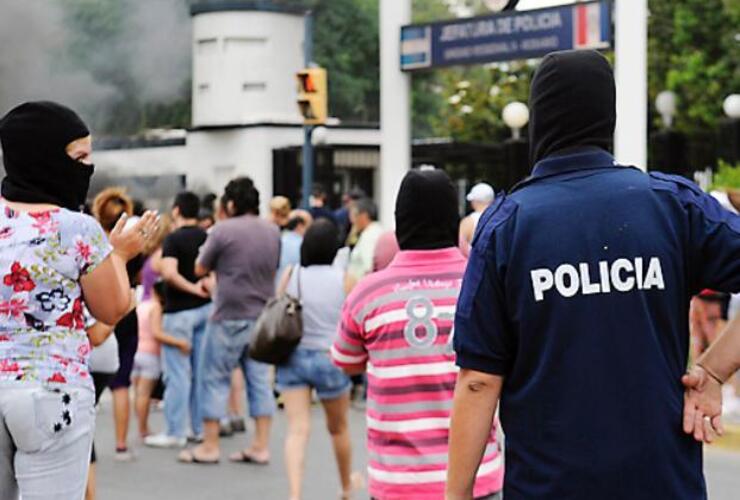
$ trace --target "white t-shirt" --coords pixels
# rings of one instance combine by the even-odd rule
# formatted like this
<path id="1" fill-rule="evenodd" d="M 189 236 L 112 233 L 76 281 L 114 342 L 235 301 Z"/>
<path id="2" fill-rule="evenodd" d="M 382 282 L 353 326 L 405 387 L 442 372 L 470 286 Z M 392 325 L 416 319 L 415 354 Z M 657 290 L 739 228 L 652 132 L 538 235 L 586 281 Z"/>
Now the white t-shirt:
<path id="1" fill-rule="evenodd" d="M 300 347 L 313 350 L 329 351 L 334 340 L 339 323 L 341 310 L 345 299 L 344 286 L 344 275 L 341 269 L 331 265 L 317 265 L 306 267 L 294 268 L 286 292 L 295 297 L 301 296 L 303 320 L 303 336 L 300 343 Z M 300 278 L 300 294 L 298 288 L 298 282 Z"/>

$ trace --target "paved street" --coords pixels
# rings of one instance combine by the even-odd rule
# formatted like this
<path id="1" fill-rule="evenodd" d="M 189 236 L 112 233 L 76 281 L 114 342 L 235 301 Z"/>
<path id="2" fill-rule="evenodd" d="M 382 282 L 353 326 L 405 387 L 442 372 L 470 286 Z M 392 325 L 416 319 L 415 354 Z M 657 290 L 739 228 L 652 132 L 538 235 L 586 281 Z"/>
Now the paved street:
<path id="1" fill-rule="evenodd" d="M 278 414 L 273 442 L 273 463 L 266 467 L 222 463 L 218 466 L 191 466 L 176 464 L 175 459 L 176 452 L 137 448 L 138 458 L 136 462 L 123 464 L 113 462 L 113 434 L 110 401 L 106 394 L 99 415 L 96 441 L 99 459 L 99 500 L 146 500 L 150 499 L 173 500 L 281 500 L 287 498 L 287 489 L 282 462 L 282 440 L 285 428 L 285 418 Z M 332 500 L 338 498 L 339 487 L 327 433 L 322 430 L 323 418 L 318 407 L 314 413 L 314 425 L 307 458 L 305 500 Z M 706 453 L 706 473 L 711 500 L 738 500 L 740 489 L 740 453 L 714 449 Z M 362 412 L 351 410 L 351 421 L 356 469 L 365 471 L 364 420 Z M 227 452 L 238 450 L 245 442 L 244 434 L 223 441 Z M 153 413 L 153 428 L 159 429 L 162 421 L 162 413 Z M 361 494 L 357 499 L 365 499 L 367 495 Z"/>
<path id="2" fill-rule="evenodd" d="M 273 459 L 271 464 L 266 467 L 227 463 L 227 455 L 245 445 L 246 439 L 244 433 L 224 440 L 225 450 L 222 454 L 222 463 L 217 466 L 200 466 L 179 464 L 174 460 L 177 452 L 170 450 L 156 450 L 136 445 L 137 459 L 134 463 L 116 463 L 113 459 L 113 425 L 109 397 L 106 393 L 99 412 L 96 445 L 99 460 L 99 500 L 253 500 L 286 499 L 288 494 L 282 459 L 282 446 L 285 429 L 285 419 L 282 413 L 277 416 L 272 446 Z M 312 434 L 308 449 L 304 496 L 306 500 L 337 500 L 340 489 L 329 438 L 323 427 L 324 421 L 320 407 L 315 407 Z M 364 413 L 351 409 L 351 428 L 354 442 L 355 470 L 365 471 Z M 154 413 L 151 420 L 153 429 L 160 430 L 162 423 L 162 413 Z M 356 497 L 363 500 L 367 496 L 363 494 Z"/>

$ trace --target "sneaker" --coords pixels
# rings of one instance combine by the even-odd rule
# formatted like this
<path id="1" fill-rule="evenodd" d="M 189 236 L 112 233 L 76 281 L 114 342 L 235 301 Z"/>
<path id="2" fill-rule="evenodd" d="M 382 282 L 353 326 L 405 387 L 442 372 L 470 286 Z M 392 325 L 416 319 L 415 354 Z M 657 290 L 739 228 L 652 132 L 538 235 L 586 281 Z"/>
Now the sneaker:
<path id="1" fill-rule="evenodd" d="M 230 421 L 232 431 L 235 433 L 242 433 L 246 432 L 246 423 L 244 419 L 240 417 L 235 417 Z"/>
<path id="2" fill-rule="evenodd" d="M 127 448 L 117 448 L 114 456 L 114 460 L 118 462 L 131 462 L 135 460 L 135 455 Z"/>
<path id="3" fill-rule="evenodd" d="M 147 436 L 144 440 L 144 444 L 147 446 L 157 448 L 184 448 L 187 444 L 187 438 L 180 438 L 163 434 Z"/>

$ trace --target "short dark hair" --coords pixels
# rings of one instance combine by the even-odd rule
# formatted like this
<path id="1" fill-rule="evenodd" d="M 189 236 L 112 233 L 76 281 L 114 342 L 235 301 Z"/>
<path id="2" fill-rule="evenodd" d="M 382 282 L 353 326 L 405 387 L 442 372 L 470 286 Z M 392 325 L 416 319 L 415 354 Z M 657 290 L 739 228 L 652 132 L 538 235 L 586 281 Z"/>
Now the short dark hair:
<path id="1" fill-rule="evenodd" d="M 215 193 L 209 192 L 201 197 L 201 207 L 206 209 L 213 210 L 214 203 L 219 198 Z"/>
<path id="2" fill-rule="evenodd" d="M 355 188 L 351 189 L 348 194 L 348 197 L 352 200 L 356 200 L 368 197 L 364 190 L 360 189 L 362 188 Z"/>
<path id="3" fill-rule="evenodd" d="M 285 227 L 286 230 L 291 231 L 295 230 L 297 227 L 308 224 L 307 223 L 306 221 L 303 217 L 299 216 L 292 216 L 288 221 Z"/>
<path id="4" fill-rule="evenodd" d="M 377 212 L 377 207 L 373 200 L 367 197 L 365 197 L 354 201 L 354 207 L 358 214 L 362 213 L 366 213 L 373 221 L 377 220 L 378 210 Z"/>
<path id="5" fill-rule="evenodd" d="M 313 197 L 321 199 L 326 200 L 328 195 L 326 190 L 322 184 L 317 183 L 313 185 L 312 189 L 312 193 L 311 193 Z"/>
<path id="6" fill-rule="evenodd" d="M 314 265 L 330 265 L 333 263 L 339 248 L 339 229 L 331 220 L 324 218 L 320 218 L 313 223 L 306 232 L 301 247 L 301 266 L 306 267 Z"/>
<path id="7" fill-rule="evenodd" d="M 229 202 L 233 203 L 233 209 L 234 213 L 229 215 L 238 216 L 246 214 L 258 215 L 259 211 L 260 195 L 251 178 L 247 177 L 239 177 L 230 181 L 225 188 L 221 201 L 224 208 L 228 210 Z"/>
<path id="8" fill-rule="evenodd" d="M 188 191 L 178 193 L 172 206 L 178 208 L 181 216 L 187 219 L 194 219 L 198 217 L 200 205 L 200 199 L 195 193 Z"/>

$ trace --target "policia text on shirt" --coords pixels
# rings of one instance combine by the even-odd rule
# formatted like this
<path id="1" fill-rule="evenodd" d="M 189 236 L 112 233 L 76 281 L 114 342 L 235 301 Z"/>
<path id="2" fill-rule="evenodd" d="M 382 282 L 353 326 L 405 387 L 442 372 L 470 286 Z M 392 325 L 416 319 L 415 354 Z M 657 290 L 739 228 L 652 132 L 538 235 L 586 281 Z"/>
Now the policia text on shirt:
<path id="1" fill-rule="evenodd" d="M 600 261 L 597 267 L 598 271 L 592 274 L 599 279 L 592 282 L 591 266 L 583 261 L 576 266 L 569 264 L 563 264 L 557 267 L 555 271 L 545 268 L 531 270 L 531 278 L 535 301 L 539 302 L 545 299 L 545 292 L 555 288 L 560 295 L 567 298 L 575 296 L 579 293 L 583 295 L 618 292 L 629 292 L 633 290 L 649 290 L 653 288 L 664 290 L 665 286 L 661 262 L 657 256 L 649 259 L 638 257 L 633 260 L 621 258 L 611 263 L 607 261 Z M 645 259 L 649 263 L 645 270 Z"/>

